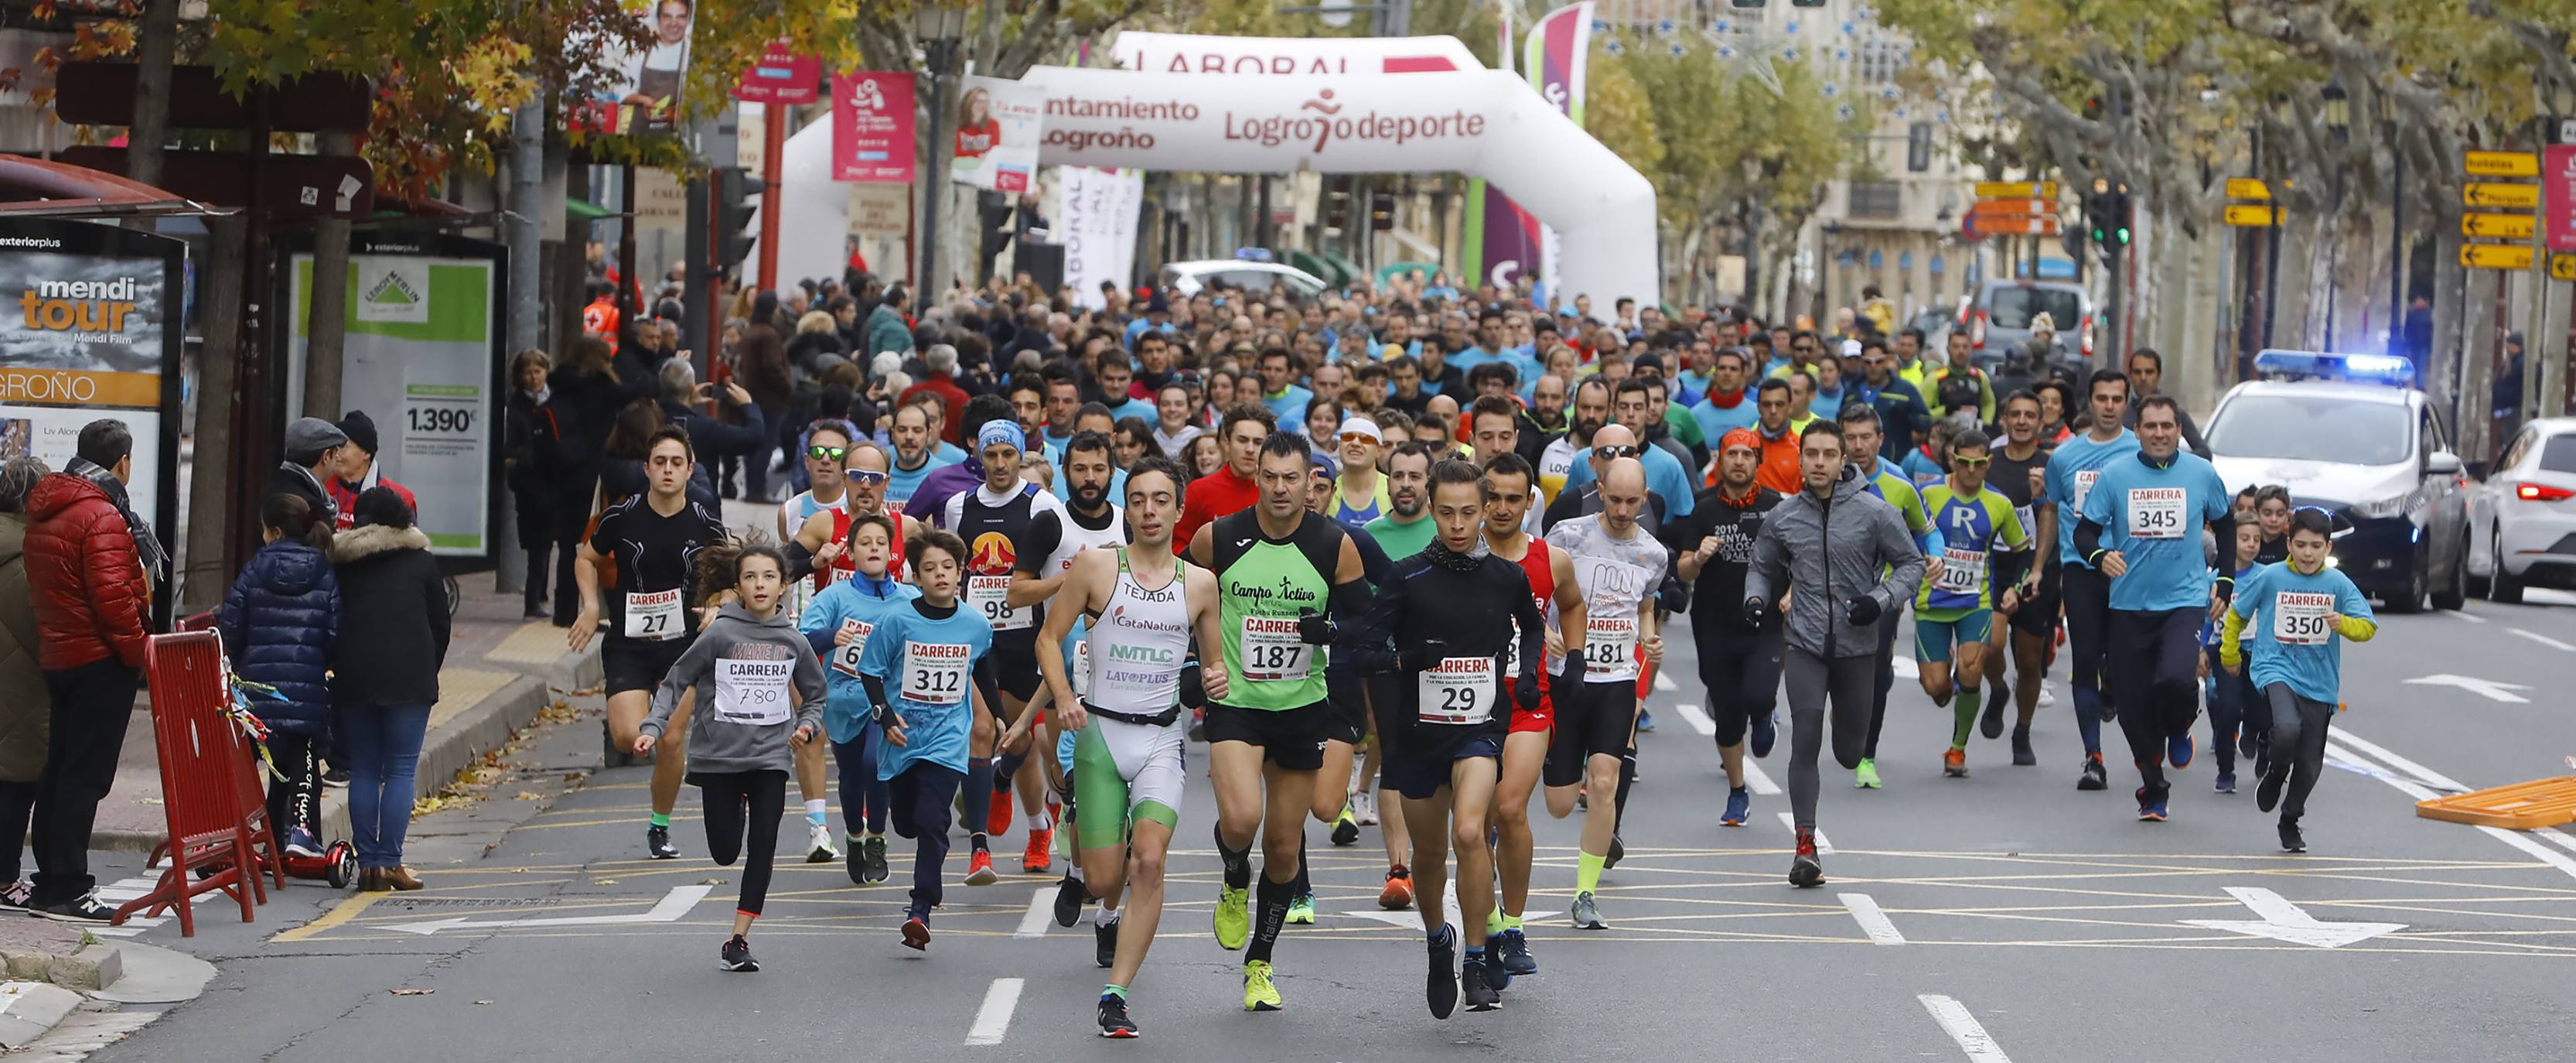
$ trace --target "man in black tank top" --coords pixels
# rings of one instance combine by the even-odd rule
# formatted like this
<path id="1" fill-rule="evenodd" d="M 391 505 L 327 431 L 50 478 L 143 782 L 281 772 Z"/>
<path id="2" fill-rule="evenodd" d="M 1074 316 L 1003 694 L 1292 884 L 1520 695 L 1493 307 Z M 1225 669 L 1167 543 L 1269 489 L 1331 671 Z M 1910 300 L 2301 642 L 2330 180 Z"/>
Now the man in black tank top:
<path id="1" fill-rule="evenodd" d="M 977 455 L 984 469 L 984 483 L 947 501 L 944 524 L 965 542 L 968 553 L 960 602 L 980 613 L 994 629 L 992 658 L 1000 685 L 999 710 L 1006 725 L 1023 715 L 1040 682 L 1036 651 L 1043 606 L 1034 602 L 1013 605 L 1011 587 L 1020 552 L 1032 542 L 1031 529 L 1037 512 L 1063 513 L 1055 496 L 1019 478 L 1024 438 L 1018 424 L 1002 418 L 985 424 L 977 436 Z M 988 835 L 1006 833 L 1011 817 L 1010 787 L 1015 783 L 1029 815 L 1029 844 L 1023 858 L 1026 873 L 1049 871 L 1053 822 L 1045 804 L 1043 773 L 1025 747 L 1004 751 L 996 764 L 991 720 L 978 720 L 964 792 L 971 848 L 967 882 L 981 885 L 994 881 Z"/>

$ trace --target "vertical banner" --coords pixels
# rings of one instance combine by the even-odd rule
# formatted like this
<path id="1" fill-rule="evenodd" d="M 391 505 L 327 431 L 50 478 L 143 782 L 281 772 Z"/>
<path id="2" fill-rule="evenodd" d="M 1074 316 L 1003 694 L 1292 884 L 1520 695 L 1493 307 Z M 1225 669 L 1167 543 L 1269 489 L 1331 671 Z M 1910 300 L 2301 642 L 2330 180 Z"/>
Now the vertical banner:
<path id="1" fill-rule="evenodd" d="M 858 72 L 837 73 L 832 79 L 832 179 L 839 181 L 911 183 L 915 178 L 915 80 L 910 72 Z"/>
<path id="2" fill-rule="evenodd" d="M 1101 287 L 1104 282 L 1123 288 L 1132 274 L 1144 186 L 1143 171 L 1131 169 L 1113 170 L 1068 166 L 1058 168 L 1059 181 L 1061 236 L 1065 247 L 1064 284 L 1073 288 L 1075 303 L 1093 311 L 1107 306 Z"/>
<path id="3" fill-rule="evenodd" d="M 106 225 L 29 217 L 0 220 L 0 294 L 14 304 L 0 314 L 0 459 L 32 454 L 59 473 L 73 460 L 80 428 L 103 417 L 124 421 L 134 440 L 129 491 L 134 507 L 175 553 L 178 505 L 178 455 L 183 279 L 186 245 L 181 241 Z M 225 398 L 204 398 L 203 409 L 220 417 Z M 155 580 L 156 596 L 171 583 L 166 572 Z"/>
<path id="4" fill-rule="evenodd" d="M 2541 171 L 2544 203 L 2543 212 L 2547 248 L 2554 251 L 2576 251 L 2576 144 L 2561 144 L 2544 147 Z"/>
<path id="5" fill-rule="evenodd" d="M 507 258 L 504 246 L 445 234 L 360 233 L 351 237 L 349 314 L 343 352 L 342 404 L 349 410 L 365 411 L 379 428 L 378 472 L 412 491 L 419 505 L 418 522 L 437 556 L 488 558 L 499 420 L 498 388 L 506 363 L 500 295 Z M 308 244 L 293 253 L 287 319 L 296 324 L 286 339 L 290 381 L 299 381 L 308 355 L 313 259 Z M 337 420 L 343 411 L 316 411 L 303 413 Z"/>
<path id="6" fill-rule="evenodd" d="M 955 181 L 986 190 L 1017 194 L 1030 190 L 1040 151 L 1046 94 L 1043 89 L 1014 80 L 966 76 L 959 96 L 956 115 L 952 116 L 953 146 L 951 173 Z"/>
<path id="7" fill-rule="evenodd" d="M 816 102 L 818 85 L 821 79 L 821 63 L 818 56 L 796 54 L 790 50 L 788 41 L 783 39 L 769 43 L 762 56 L 744 75 L 734 94 L 737 100 L 764 104 L 801 105 Z"/>
<path id="8" fill-rule="evenodd" d="M 1580 126 L 1584 123 L 1585 81 L 1594 5 L 1590 0 L 1557 9 L 1536 22 L 1526 40 L 1523 59 L 1526 76 L 1542 97 Z M 1540 277 L 1552 287 L 1558 278 L 1558 245 L 1553 230 L 1541 224 L 1537 229 L 1537 257 Z"/>
<path id="9" fill-rule="evenodd" d="M 640 50 L 630 50 L 621 43 L 593 39 L 568 42 L 575 50 L 598 50 L 617 74 L 588 98 L 577 101 L 567 109 L 567 123 L 574 130 L 623 134 L 675 131 L 676 107 L 685 78 L 697 0 L 626 0 L 625 7 L 636 14 L 651 34 L 651 41 Z"/>

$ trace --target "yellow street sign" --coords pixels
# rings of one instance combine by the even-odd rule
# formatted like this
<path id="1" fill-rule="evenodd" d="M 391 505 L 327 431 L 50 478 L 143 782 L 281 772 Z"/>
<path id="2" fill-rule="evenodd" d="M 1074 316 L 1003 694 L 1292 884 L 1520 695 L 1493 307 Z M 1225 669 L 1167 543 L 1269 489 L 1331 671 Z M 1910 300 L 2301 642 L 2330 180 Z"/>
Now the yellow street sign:
<path id="1" fill-rule="evenodd" d="M 2557 253 L 2552 255 L 2550 263 L 2550 273 L 2553 279 L 2564 281 L 2576 281 L 2576 253 Z"/>
<path id="2" fill-rule="evenodd" d="M 2537 221 L 2533 215 L 2520 214 L 2468 213 L 2462 216 L 2461 229 L 2464 236 L 2484 238 L 2529 240 L 2535 235 Z"/>
<path id="3" fill-rule="evenodd" d="M 2463 267 L 2510 270 L 2528 270 L 2534 262 L 2534 250 L 2525 245 L 2465 244 L 2460 248 L 2459 261 Z"/>
<path id="4" fill-rule="evenodd" d="M 2269 227 L 2275 224 L 2280 208 L 2263 205 L 2227 205 L 2224 209 L 2224 224 L 2234 227 Z"/>
<path id="5" fill-rule="evenodd" d="M 2054 200 L 2058 198 L 2058 184 L 2054 181 L 2034 182 L 1977 182 L 1973 188 L 1978 199 L 2035 199 Z"/>
<path id="6" fill-rule="evenodd" d="M 2473 151 L 2465 152 L 2464 168 L 2467 175 L 2493 177 L 2536 177 L 2539 173 L 2539 162 L 2537 154 L 2526 152 Z"/>
<path id="7" fill-rule="evenodd" d="M 2227 198 L 2261 201 L 2268 201 L 2271 197 L 2268 188 L 2263 180 L 2247 178 L 2229 178 L 2225 184 Z"/>
<path id="8" fill-rule="evenodd" d="M 2463 206 L 2478 208 L 2536 209 L 2541 203 L 2541 186 L 2530 184 L 2485 182 L 2467 182 L 2463 188 Z"/>

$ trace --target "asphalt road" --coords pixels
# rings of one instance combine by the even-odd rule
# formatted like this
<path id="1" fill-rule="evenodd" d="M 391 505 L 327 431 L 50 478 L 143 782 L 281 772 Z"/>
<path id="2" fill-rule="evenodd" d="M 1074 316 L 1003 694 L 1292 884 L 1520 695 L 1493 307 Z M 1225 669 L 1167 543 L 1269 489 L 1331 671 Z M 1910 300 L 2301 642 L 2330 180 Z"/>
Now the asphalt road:
<path id="1" fill-rule="evenodd" d="M 1677 636 L 1667 674 L 1684 682 L 1650 699 L 1656 718 L 1625 829 L 1627 856 L 1600 891 L 1607 932 L 1569 928 L 1574 822 L 1539 821 L 1540 864 L 1528 927 L 1543 972 L 1511 987 L 1502 1010 L 1435 1021 L 1425 1012 L 1420 927 L 1375 908 L 1384 863 L 1374 828 L 1347 850 L 1313 837 L 1321 920 L 1288 930 L 1277 950 L 1285 1012 L 1243 1014 L 1233 954 L 1215 948 L 1207 923 L 1217 885 L 1198 746 L 1163 931 L 1134 995 L 1142 1045 L 1096 1040 L 1091 933 L 1032 916 L 1054 879 L 1009 875 L 991 888 L 952 887 L 926 957 L 898 944 L 908 853 L 898 847 L 894 882 L 854 888 L 837 865 L 784 864 L 755 939 L 761 974 L 717 971 L 737 871 L 708 863 L 694 796 L 683 798 L 680 862 L 642 859 L 643 768 L 608 771 L 571 786 L 560 775 L 596 763 L 596 723 L 569 725 L 521 755 L 532 789 L 424 820 L 414 858 L 432 885 L 425 893 L 346 899 L 300 884 L 249 928 L 212 911 L 195 940 L 158 927 L 146 939 L 216 959 L 223 973 L 210 992 L 94 1057 L 111 1060 L 445 1058 L 521 1045 L 564 1059 L 1231 1058 L 1247 1059 L 1636 1058 L 1698 1049 L 1724 1058 L 2075 1060 L 2268 1058 L 2371 1060 L 2564 1058 L 2576 1030 L 2566 986 L 2576 969 L 2576 836 L 2509 834 L 2417 818 L 2418 795 L 2567 774 L 2576 739 L 2560 684 L 2576 681 L 2576 607 L 2547 604 L 2386 618 L 2378 641 L 2346 650 L 2346 711 L 2308 818 L 2310 854 L 2283 855 L 2250 793 L 2213 794 L 2208 760 L 2177 774 L 2171 823 L 2136 823 L 2125 772 L 2107 793 L 2078 793 L 2071 698 L 2040 714 L 2040 767 L 2012 768 L 2004 742 L 1974 741 L 1969 780 L 1939 777 L 1948 716 L 1901 678 L 1881 746 L 1885 789 L 1863 793 L 1828 763 L 1822 809 L 1828 885 L 1790 889 L 1785 794 L 1758 795 L 1749 827 L 1716 826 L 1725 791 L 1711 742 L 1693 725 L 1688 638 Z M 1005 872 L 1017 869 L 1018 832 L 996 842 Z M 1786 781 L 1786 734 L 1763 774 Z"/>

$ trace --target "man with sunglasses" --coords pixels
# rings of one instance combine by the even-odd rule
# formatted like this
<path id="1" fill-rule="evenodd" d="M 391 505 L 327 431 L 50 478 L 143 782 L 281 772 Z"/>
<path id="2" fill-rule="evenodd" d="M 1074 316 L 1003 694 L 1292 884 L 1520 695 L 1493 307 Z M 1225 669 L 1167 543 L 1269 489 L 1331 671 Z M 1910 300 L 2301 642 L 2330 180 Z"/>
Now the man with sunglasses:
<path id="1" fill-rule="evenodd" d="M 1985 490 L 1986 473 L 1992 462 L 1990 438 L 1977 429 L 1965 429 L 1951 441 L 1949 477 L 1924 489 L 1922 506 L 1944 535 L 1941 571 L 1924 581 L 1915 599 L 1915 632 L 1920 684 L 1936 705 L 1950 705 L 1956 696 L 1952 742 L 1942 761 L 1945 777 L 1967 778 L 1966 743 L 1981 709 L 1980 681 L 1985 672 L 1994 611 L 1999 607 L 2009 613 L 2021 600 L 2020 572 L 2029 535 L 2010 502 L 1999 492 Z"/>
<path id="2" fill-rule="evenodd" d="M 1873 339 L 1862 342 L 1861 359 L 1863 374 L 1855 393 L 1876 410 L 1885 433 L 1879 454 L 1891 460 L 1900 460 L 1915 438 L 1928 430 L 1930 411 L 1918 389 L 1902 376 L 1880 340 Z"/>
<path id="3" fill-rule="evenodd" d="M 1547 508 L 1541 520 L 1542 533 L 1565 521 L 1604 512 L 1604 503 L 1599 477 L 1607 467 L 1622 459 L 1642 461 L 1643 449 L 1627 426 L 1614 423 L 1602 427 L 1593 436 L 1593 446 L 1584 452 L 1582 460 L 1593 475 L 1579 485 L 1570 483 Z M 1649 536 L 1657 536 L 1667 516 L 1664 500 L 1660 495 L 1648 492 L 1647 503 L 1634 518 Z"/>

